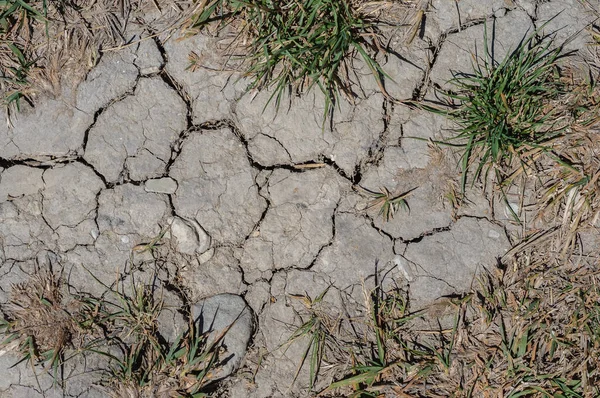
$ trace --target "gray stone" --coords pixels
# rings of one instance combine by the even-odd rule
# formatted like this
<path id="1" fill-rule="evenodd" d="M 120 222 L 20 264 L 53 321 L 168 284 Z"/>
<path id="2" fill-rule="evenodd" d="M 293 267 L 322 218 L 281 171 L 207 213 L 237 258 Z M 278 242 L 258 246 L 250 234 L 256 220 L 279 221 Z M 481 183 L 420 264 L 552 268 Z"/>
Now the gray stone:
<path id="1" fill-rule="evenodd" d="M 228 130 L 218 130 L 193 134 L 185 143 L 181 153 L 170 169 L 170 176 L 178 182 L 178 191 L 173 197 L 173 202 L 177 215 L 190 220 L 195 219 L 216 242 L 223 243 L 239 242 L 247 237 L 254 228 L 266 207 L 266 201 L 258 194 L 258 190 L 254 182 L 254 172 L 248 161 L 244 147 L 234 134 Z"/>
<path id="2" fill-rule="evenodd" d="M 121 51 L 105 51 L 100 61 L 88 74 L 85 81 L 80 84 L 77 90 L 77 108 L 92 116 L 99 109 L 108 105 L 113 101 L 118 99 L 134 89 L 138 76 L 138 70 L 133 63 L 135 59 L 135 53 L 129 46 Z"/>
<path id="3" fill-rule="evenodd" d="M 94 218 L 97 204 L 96 200 L 98 192 L 105 187 L 101 179 L 88 167 L 80 163 L 71 163 L 61 167 L 55 167 L 44 172 L 43 177 L 45 188 L 43 192 L 43 214 L 50 226 L 54 229 L 62 225 L 73 227 L 88 218 Z"/>
<path id="4" fill-rule="evenodd" d="M 170 232 L 171 236 L 175 241 L 175 249 L 181 253 L 189 255 L 201 254 L 207 251 L 210 247 L 211 239 L 198 223 L 194 221 L 189 221 L 175 216 L 170 225 Z"/>
<path id="5" fill-rule="evenodd" d="M 145 192 L 144 187 L 126 184 L 121 186 L 117 186 L 112 189 L 103 190 L 98 199 L 98 213 L 97 222 L 101 233 L 108 231 L 121 235 L 135 235 L 146 238 L 153 238 L 159 235 L 161 231 L 160 222 L 166 215 L 168 206 L 163 195 Z"/>
<path id="6" fill-rule="evenodd" d="M 476 275 L 482 270 L 496 265 L 495 259 L 501 256 L 511 247 L 502 228 L 483 219 L 463 217 L 449 231 L 441 232 L 423 238 L 420 242 L 409 244 L 403 257 L 402 265 L 408 274 L 413 276 L 413 280 L 409 281 L 410 287 L 411 308 L 416 309 L 421 308 L 442 296 L 467 292 L 476 285 Z"/>
<path id="7" fill-rule="evenodd" d="M 43 169 L 39 169 L 20 165 L 17 165 L 6 169 L 0 174 L 0 202 L 8 199 L 37 193 L 43 188 L 44 184 L 42 179 Z"/>
<path id="8" fill-rule="evenodd" d="M 199 328 L 201 332 L 211 332 L 209 342 L 217 336 L 223 331 L 229 328 L 223 338 L 222 343 L 225 348 L 225 353 L 221 355 L 220 360 L 226 359 L 225 364 L 216 377 L 221 378 L 229 375 L 239 368 L 242 360 L 245 355 L 248 344 L 254 332 L 254 316 L 252 310 L 248 306 L 242 297 L 231 294 L 220 294 L 200 301 L 192 306 L 192 316 L 198 323 Z"/>
<path id="9" fill-rule="evenodd" d="M 176 181 L 171 178 L 168 177 L 164 178 L 147 180 L 145 183 L 145 190 L 148 192 L 171 194 L 175 193 L 177 189 L 177 185 Z"/>
<path id="10" fill-rule="evenodd" d="M 11 120 L 14 127 L 10 129 L 4 122 L 0 124 L 0 158 L 11 159 L 18 159 L 43 156 L 52 157 L 60 157 L 79 153 L 83 144 L 85 131 L 93 121 L 93 114 L 87 114 L 68 103 L 63 99 L 52 99 L 46 98 L 40 100 L 33 109 L 22 101 L 21 111 L 12 115 Z"/>
<path id="11" fill-rule="evenodd" d="M 139 81 L 134 95 L 114 104 L 101 115 L 89 133 L 89 137 L 84 158 L 91 164 L 110 182 L 117 182 L 122 175 L 125 165 L 138 180 L 155 177 L 159 174 L 164 173 L 164 168 L 160 170 L 152 169 L 146 170 L 147 161 L 126 163 L 129 157 L 139 157 L 146 151 L 165 164 L 171 158 L 171 147 L 186 127 L 186 111 L 185 104 L 177 94 L 159 78 L 147 78 Z"/>

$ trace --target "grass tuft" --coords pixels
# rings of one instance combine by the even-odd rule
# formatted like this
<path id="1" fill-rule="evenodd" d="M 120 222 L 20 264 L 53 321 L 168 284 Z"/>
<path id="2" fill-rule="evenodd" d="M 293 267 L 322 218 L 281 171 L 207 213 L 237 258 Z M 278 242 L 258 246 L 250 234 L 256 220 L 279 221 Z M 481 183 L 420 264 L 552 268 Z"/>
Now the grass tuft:
<path id="1" fill-rule="evenodd" d="M 356 55 L 363 60 L 384 93 L 383 78 L 386 75 L 372 54 L 383 49 L 373 13 L 362 13 L 360 7 L 354 7 L 352 2 L 345 0 L 287 0 L 283 1 L 261 0 L 213 0 L 204 1 L 186 26 L 190 31 L 195 32 L 212 22 L 217 21 L 224 25 L 234 24 L 238 29 L 235 46 L 243 48 L 245 64 L 245 76 L 251 80 L 247 90 L 273 89 L 269 102 L 274 100 L 278 110 L 285 94 L 300 95 L 316 87 L 326 96 L 324 116 L 330 116 L 341 94 L 350 99 L 355 97 L 351 78 L 352 60 Z"/>
<path id="2" fill-rule="evenodd" d="M 460 127 L 458 135 L 454 137 L 464 149 L 461 159 L 462 171 L 461 186 L 464 193 L 467 182 L 469 170 L 472 164 L 476 162 L 476 168 L 471 180 L 476 181 L 482 174 L 486 177 L 493 168 L 500 182 L 503 178 L 501 170 L 512 167 L 514 161 L 525 164 L 523 156 L 526 151 L 535 148 L 542 148 L 552 139 L 562 132 L 564 126 L 555 124 L 553 119 L 557 116 L 550 104 L 565 92 L 560 77 L 557 63 L 564 55 L 561 46 L 555 47 L 551 36 L 538 37 L 538 32 L 535 32 L 521 42 L 513 52 L 507 55 L 500 63 L 493 59 L 488 41 L 486 28 L 484 36 L 484 56 L 480 58 L 476 56 L 473 73 L 456 75 L 450 82 L 454 87 L 453 92 L 447 93 L 448 98 L 458 103 L 455 109 L 442 112 L 458 123 Z"/>

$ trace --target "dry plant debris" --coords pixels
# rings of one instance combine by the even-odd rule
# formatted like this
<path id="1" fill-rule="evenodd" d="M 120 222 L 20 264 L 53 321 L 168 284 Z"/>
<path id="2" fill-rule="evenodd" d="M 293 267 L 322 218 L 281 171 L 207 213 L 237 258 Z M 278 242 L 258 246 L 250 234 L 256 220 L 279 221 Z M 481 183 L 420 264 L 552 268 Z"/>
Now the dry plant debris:
<path id="1" fill-rule="evenodd" d="M 544 245 L 537 245 L 520 254 L 504 270 L 499 269 L 481 277 L 477 286 L 467 294 L 439 301 L 425 311 L 411 311 L 406 293 L 401 290 L 382 291 L 378 289 L 368 295 L 370 333 L 366 333 L 362 345 L 345 346 L 353 361 L 353 365 L 337 376 L 335 381 L 319 393 L 319 397 L 382 397 L 387 396 L 420 397 L 596 397 L 600 392 L 599 360 L 600 356 L 600 296 L 597 262 L 584 262 L 574 259 L 564 263 L 558 252 L 546 253 Z M 423 329 L 424 320 L 430 325 L 440 322 L 439 328 Z M 341 324 L 362 321 L 343 319 Z"/>
<path id="2" fill-rule="evenodd" d="M 130 39 L 126 32 L 129 25 L 140 11 L 152 7 L 163 11 L 165 29 L 173 29 L 177 22 L 186 17 L 192 2 L 180 1 L 175 8 L 172 0 L 120 0 L 116 1 L 104 0 L 87 0 L 73 1 L 51 0 L 8 0 L 0 2 L 0 91 L 4 94 L 2 99 L 5 105 L 10 105 L 9 110 L 19 109 L 22 99 L 32 104 L 38 94 L 57 96 L 61 94 L 61 84 L 75 85 L 81 81 L 101 56 L 104 50 L 126 44 Z M 174 8 L 178 10 L 175 15 L 171 12 Z"/>
<path id="3" fill-rule="evenodd" d="M 4 314 L 0 321 L 0 331 L 6 336 L 1 344 L 4 346 L 16 344 L 21 357 L 20 362 L 27 361 L 32 365 L 40 363 L 48 369 L 52 369 L 55 377 L 60 366 L 66 358 L 65 354 L 67 350 L 72 351 L 85 350 L 102 333 L 95 323 L 96 309 L 93 303 L 85 298 L 77 299 L 69 295 L 65 295 L 61 276 L 50 272 L 40 271 L 31 277 L 29 281 L 13 286 L 9 303 L 3 310 Z"/>
<path id="4" fill-rule="evenodd" d="M 162 298 L 154 286 L 133 281 L 130 289 L 123 288 L 121 280 L 111 287 L 106 286 L 106 293 L 102 299 L 71 294 L 66 290 L 61 275 L 44 271 L 36 271 L 29 281 L 13 286 L 10 302 L 3 308 L 4 315 L 0 322 L 0 332 L 5 336 L 0 345 L 16 349 L 19 357 L 18 363 L 27 362 L 36 373 L 36 369 L 51 370 L 55 381 L 62 382 L 61 366 L 67 361 L 82 355 L 95 355 L 105 359 L 102 384 L 110 396 L 163 397 L 183 396 L 204 397 L 214 382 L 214 373 L 220 365 L 221 342 L 229 327 L 209 339 L 208 333 L 200 333 L 196 328 L 196 324 L 190 318 L 188 330 L 180 335 L 172 342 L 167 342 L 158 331 L 158 318 L 164 308 Z"/>

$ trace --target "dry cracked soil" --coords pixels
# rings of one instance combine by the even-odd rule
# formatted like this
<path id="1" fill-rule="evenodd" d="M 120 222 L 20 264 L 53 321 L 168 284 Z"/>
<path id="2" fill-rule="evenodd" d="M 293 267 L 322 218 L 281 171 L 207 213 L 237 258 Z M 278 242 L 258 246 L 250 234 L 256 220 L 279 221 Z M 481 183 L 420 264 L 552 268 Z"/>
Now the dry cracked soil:
<path id="1" fill-rule="evenodd" d="M 201 34 L 186 39 L 165 35 L 149 36 L 151 21 L 131 26 L 132 34 L 146 37 L 122 49 L 106 52 L 80 85 L 57 98 L 44 98 L 13 116 L 13 126 L 0 125 L 0 304 L 7 302 L 12 284 L 23 282 L 39 267 L 65 270 L 70 286 L 93 295 L 104 291 L 88 274 L 109 285 L 118 272 L 126 272 L 133 248 L 167 231 L 162 241 L 169 252 L 160 275 L 166 287 L 181 282 L 196 304 L 217 296 L 220 303 L 248 308 L 236 347 L 241 345 L 234 364 L 241 369 L 227 380 L 224 397 L 290 397 L 307 395 L 308 372 L 305 368 L 291 385 L 302 351 L 302 344 L 282 345 L 300 323 L 297 295 L 315 297 L 330 286 L 326 301 L 339 310 L 343 300 L 350 314 L 362 313 L 363 291 L 387 280 L 407 287 L 412 309 L 422 308 L 440 297 L 468 291 L 479 271 L 492 266 L 511 246 L 510 214 L 474 188 L 466 204 L 457 209 L 443 199 L 460 173 L 457 156 L 438 157 L 427 141 L 450 137 L 452 125 L 441 116 L 390 102 L 368 78 L 364 78 L 363 94 L 354 104 L 342 103 L 328 128 L 321 128 L 323 97 L 314 92 L 294 101 L 289 109 L 264 108 L 269 92 L 242 94 L 245 86 L 237 71 L 221 71 L 217 38 Z M 528 34 L 561 11 L 544 29 L 558 29 L 561 37 L 579 33 L 569 45 L 582 52 L 588 39 L 582 28 L 595 18 L 580 1 L 433 0 L 421 35 L 408 47 L 399 32 L 390 31 L 390 45 L 395 49 L 381 65 L 393 80 L 386 83 L 389 94 L 401 99 L 434 97 L 434 86 L 444 86 L 454 71 L 471 71 L 471 53 L 482 46 L 484 25 L 494 26 L 495 51 L 500 58 Z M 105 396 L 94 385 L 94 373 L 73 369 L 62 389 L 46 374 L 35 375 L 25 363 L 11 368 L 17 358 L 4 351 L 0 357 L 0 397 L 82 397 Z M 369 199 L 356 190 L 357 185 L 374 191 L 386 186 L 392 192 L 412 191 L 407 200 L 410 211 L 400 211 L 387 223 L 374 211 L 365 211 Z M 139 273 L 150 273 L 154 263 L 149 252 L 134 255 Z M 178 316 L 176 311 L 164 320 L 165 335 L 177 335 Z M 188 56 L 192 50 L 201 56 L 206 67 L 190 71 Z M 180 297 L 167 288 L 165 297 L 176 307 Z"/>

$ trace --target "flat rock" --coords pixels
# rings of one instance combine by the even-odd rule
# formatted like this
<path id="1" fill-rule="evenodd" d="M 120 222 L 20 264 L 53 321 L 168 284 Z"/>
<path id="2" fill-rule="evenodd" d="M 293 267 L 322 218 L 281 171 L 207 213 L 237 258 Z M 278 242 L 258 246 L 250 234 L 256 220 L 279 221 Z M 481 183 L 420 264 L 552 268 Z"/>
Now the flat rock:
<path id="1" fill-rule="evenodd" d="M 175 247 L 178 252 L 190 255 L 201 254 L 207 251 L 210 247 L 211 240 L 207 233 L 200 227 L 197 222 L 185 220 L 179 217 L 175 217 L 170 224 L 170 233 L 175 242 Z"/>
<path id="2" fill-rule="evenodd" d="M 215 241 L 222 243 L 238 242 L 246 238 L 255 227 L 266 207 L 266 201 L 258 193 L 258 189 L 254 181 L 254 172 L 248 161 L 246 152 L 239 139 L 229 130 L 195 132 L 184 144 L 183 150 L 170 169 L 170 176 L 178 182 L 178 192 L 172 197 L 176 213 L 187 220 L 195 219 Z"/>
<path id="3" fill-rule="evenodd" d="M 458 294 L 467 292 L 477 284 L 476 277 L 480 271 L 496 265 L 496 259 L 504 254 L 511 247 L 502 227 L 482 219 L 463 217 L 450 230 L 437 233 L 423 238 L 420 242 L 409 244 L 400 263 L 405 275 L 408 275 L 410 290 L 411 308 L 418 309 L 445 295 Z"/>
<path id="4" fill-rule="evenodd" d="M 112 105 L 99 116 L 97 122 L 90 131 L 84 158 L 110 182 L 116 182 L 127 173 L 136 181 L 164 175 L 166 165 L 171 156 L 171 148 L 181 132 L 186 128 L 186 109 L 185 104 L 178 94 L 158 77 L 140 79 L 134 94 Z M 155 159 L 151 162 L 146 158 L 150 157 Z M 147 159 L 138 159 L 143 156 Z"/>
<path id="5" fill-rule="evenodd" d="M 197 321 L 199 331 L 203 333 L 210 332 L 209 342 L 225 329 L 229 328 L 223 339 L 222 343 L 226 351 L 218 360 L 225 361 L 223 367 L 217 373 L 217 378 L 223 378 L 229 375 L 238 369 L 244 356 L 249 342 L 254 332 L 254 315 L 251 309 L 246 303 L 242 297 L 231 294 L 220 294 L 205 299 L 193 305 L 191 309 L 193 319 Z"/>
<path id="6" fill-rule="evenodd" d="M 145 190 L 148 192 L 171 194 L 175 193 L 177 189 L 177 185 L 176 181 L 171 178 L 165 177 L 167 178 L 153 179 L 147 180 L 145 183 Z"/>

